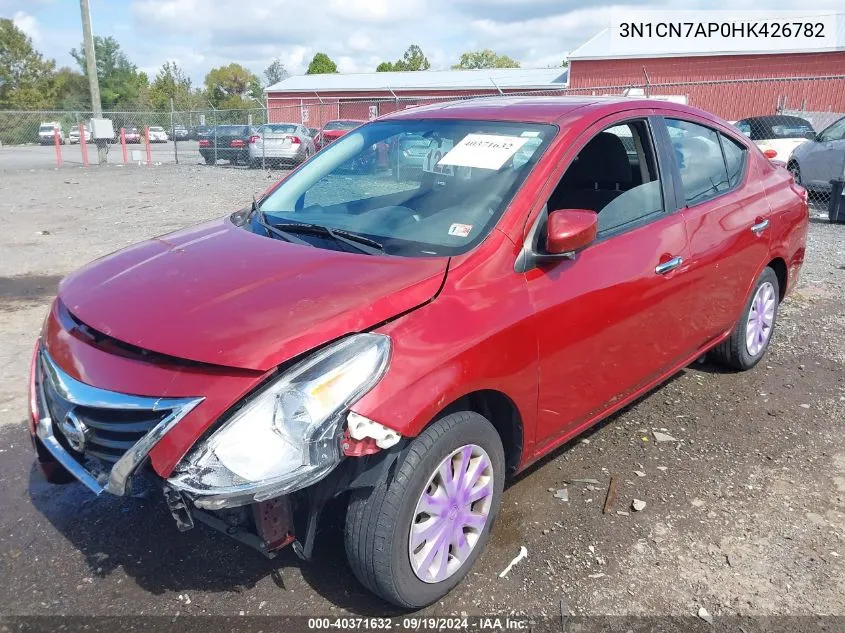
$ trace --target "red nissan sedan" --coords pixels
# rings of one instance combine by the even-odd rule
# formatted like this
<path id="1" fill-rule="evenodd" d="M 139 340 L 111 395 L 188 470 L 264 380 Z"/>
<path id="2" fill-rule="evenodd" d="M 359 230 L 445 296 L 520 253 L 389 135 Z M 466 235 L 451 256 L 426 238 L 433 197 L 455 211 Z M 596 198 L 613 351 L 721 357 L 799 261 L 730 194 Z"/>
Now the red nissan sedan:
<path id="1" fill-rule="evenodd" d="M 346 133 L 244 209 L 224 218 L 146 241 L 97 260 L 63 280 L 35 348 L 31 379 L 31 430 L 39 464 L 51 482 L 76 478 L 96 494 L 125 495 L 148 479 L 156 480 L 180 531 L 198 522 L 222 530 L 269 556 L 288 544 L 308 560 L 324 504 L 335 497 L 347 503 L 345 535 L 349 565 L 363 585 L 392 603 L 412 609 L 437 601 L 466 576 L 489 540 L 507 479 L 707 353 L 729 369 L 748 370 L 758 364 L 771 342 L 780 303 L 795 285 L 804 256 L 808 217 L 807 193 L 734 128 L 706 112 L 676 104 L 618 98 L 513 98 L 434 105 L 393 114 Z M 422 168 L 397 180 L 388 167 L 355 171 L 363 152 L 408 136 L 429 141 Z"/>

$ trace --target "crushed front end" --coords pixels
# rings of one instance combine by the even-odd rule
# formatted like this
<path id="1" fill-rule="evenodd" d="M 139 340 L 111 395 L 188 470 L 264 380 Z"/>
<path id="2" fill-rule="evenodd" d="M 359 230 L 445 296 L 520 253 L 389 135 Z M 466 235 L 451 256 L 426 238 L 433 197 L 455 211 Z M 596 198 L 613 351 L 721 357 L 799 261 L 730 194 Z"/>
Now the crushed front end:
<path id="1" fill-rule="evenodd" d="M 40 470 L 53 483 L 78 480 L 95 494 L 133 495 L 134 488 L 152 480 L 158 485 L 179 530 L 188 530 L 198 521 L 223 532 L 269 556 L 293 542 L 299 556 L 310 557 L 319 513 L 328 500 L 368 479 L 364 475 L 388 457 L 401 438 L 396 432 L 348 411 L 350 405 L 377 383 L 388 366 L 391 345 L 388 337 L 372 334 L 349 335 L 269 372 L 242 371 L 187 362 L 131 348 L 84 327 L 57 300 L 33 355 L 30 389 L 30 428 Z"/>

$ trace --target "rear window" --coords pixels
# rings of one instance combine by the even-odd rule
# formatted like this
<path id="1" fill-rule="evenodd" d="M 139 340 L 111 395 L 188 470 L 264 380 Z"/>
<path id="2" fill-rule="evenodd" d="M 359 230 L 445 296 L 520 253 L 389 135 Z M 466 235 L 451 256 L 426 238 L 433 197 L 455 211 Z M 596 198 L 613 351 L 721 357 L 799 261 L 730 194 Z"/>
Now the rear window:
<path id="1" fill-rule="evenodd" d="M 222 126 L 217 126 L 216 131 L 218 134 L 233 135 L 247 135 L 247 126 L 241 125 L 220 125 Z"/>
<path id="2" fill-rule="evenodd" d="M 296 132 L 297 126 L 288 124 L 274 124 L 270 125 L 266 125 L 261 128 L 264 132 L 268 133 L 281 134 L 292 134 Z"/>
<path id="3" fill-rule="evenodd" d="M 54 126 L 50 125 L 41 125 L 39 131 L 42 132 L 53 132 L 54 130 Z"/>
<path id="4" fill-rule="evenodd" d="M 351 130 L 359 127 L 362 123 L 358 121 L 331 121 L 326 124 L 324 129 L 329 130 Z"/>

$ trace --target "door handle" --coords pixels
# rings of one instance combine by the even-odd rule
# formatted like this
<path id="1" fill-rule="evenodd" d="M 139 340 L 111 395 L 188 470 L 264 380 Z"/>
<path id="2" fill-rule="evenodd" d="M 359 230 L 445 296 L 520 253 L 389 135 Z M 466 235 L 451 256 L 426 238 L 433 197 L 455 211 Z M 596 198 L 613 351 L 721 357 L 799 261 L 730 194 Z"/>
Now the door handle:
<path id="1" fill-rule="evenodd" d="M 665 274 L 681 266 L 684 260 L 680 257 L 675 257 L 656 266 L 655 271 L 656 274 Z"/>
<path id="2" fill-rule="evenodd" d="M 759 236 L 763 231 L 769 227 L 770 222 L 767 218 L 755 224 L 751 227 L 751 231 Z"/>

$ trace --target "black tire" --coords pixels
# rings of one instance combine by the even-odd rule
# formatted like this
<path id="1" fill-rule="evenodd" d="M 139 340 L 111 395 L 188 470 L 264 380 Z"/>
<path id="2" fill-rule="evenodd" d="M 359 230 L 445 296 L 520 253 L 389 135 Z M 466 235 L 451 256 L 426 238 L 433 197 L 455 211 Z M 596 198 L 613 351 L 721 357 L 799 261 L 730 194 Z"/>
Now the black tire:
<path id="1" fill-rule="evenodd" d="M 768 267 L 763 270 L 753 288 L 747 301 L 740 320 L 735 327 L 730 337 L 713 349 L 711 355 L 714 360 L 726 367 L 739 371 L 743 371 L 753 368 L 764 356 L 773 338 L 776 327 L 780 293 L 780 286 L 776 272 L 772 268 Z M 772 284 L 774 291 L 775 303 L 771 331 L 761 350 L 753 356 L 749 351 L 746 342 L 746 338 L 749 314 L 755 297 L 759 289 L 766 283 Z"/>
<path id="2" fill-rule="evenodd" d="M 791 173 L 796 184 L 803 186 L 801 180 L 801 174 L 800 167 L 797 162 L 793 161 L 788 164 L 787 169 Z"/>
<path id="3" fill-rule="evenodd" d="M 207 165 L 212 165 L 216 164 L 216 163 L 215 159 L 211 156 L 203 156 L 204 160 Z"/>
<path id="4" fill-rule="evenodd" d="M 487 419 L 475 412 L 458 412 L 437 420 L 412 441 L 390 480 L 372 489 L 363 489 L 353 493 L 349 502 L 345 531 L 345 545 L 348 560 L 354 574 L 365 587 L 387 601 L 404 608 L 415 609 L 428 605 L 440 599 L 457 585 L 470 570 L 485 547 L 500 506 L 504 480 L 504 450 L 498 433 Z M 488 518 L 476 544 L 461 567 L 451 576 L 438 583 L 426 583 L 419 579 L 412 569 L 408 548 L 411 524 L 419 497 L 437 467 L 453 450 L 468 444 L 474 444 L 484 449 L 489 456 L 493 471 L 493 496 Z"/>
<path id="5" fill-rule="evenodd" d="M 251 169 L 256 169 L 260 167 L 261 161 L 257 159 L 250 159 L 248 163 L 248 167 Z"/>

